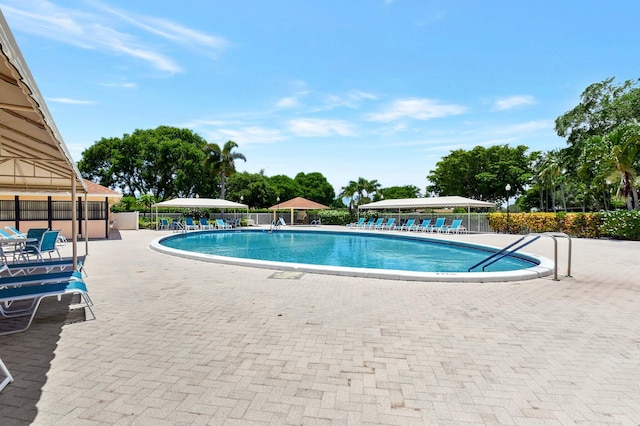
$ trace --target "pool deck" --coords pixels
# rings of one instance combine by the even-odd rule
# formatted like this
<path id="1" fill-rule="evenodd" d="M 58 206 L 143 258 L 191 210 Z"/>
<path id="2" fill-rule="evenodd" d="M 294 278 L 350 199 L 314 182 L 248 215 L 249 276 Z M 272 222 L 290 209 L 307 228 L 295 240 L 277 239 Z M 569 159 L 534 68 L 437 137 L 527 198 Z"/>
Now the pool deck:
<path id="1" fill-rule="evenodd" d="M 530 424 L 553 425 L 582 424 L 640 425 L 640 242 L 573 239 L 572 278 L 566 278 L 566 244 L 559 240 L 560 281 L 548 277 L 509 283 L 458 283 L 422 282 L 312 274 L 216 264 L 169 256 L 152 250 L 148 244 L 166 231 L 120 231 L 113 240 L 90 241 L 86 280 L 98 320 L 84 321 L 83 310 L 69 309 L 69 299 L 44 301 L 29 331 L 0 337 L 0 356 L 16 379 L 0 393 L 0 425 L 130 425 L 285 424 L 289 425 Z M 503 247 L 517 236 L 480 234 L 438 236 Z M 536 242 L 525 251 L 552 258 L 551 240 Z M 72 253 L 68 245 L 62 254 Z"/>

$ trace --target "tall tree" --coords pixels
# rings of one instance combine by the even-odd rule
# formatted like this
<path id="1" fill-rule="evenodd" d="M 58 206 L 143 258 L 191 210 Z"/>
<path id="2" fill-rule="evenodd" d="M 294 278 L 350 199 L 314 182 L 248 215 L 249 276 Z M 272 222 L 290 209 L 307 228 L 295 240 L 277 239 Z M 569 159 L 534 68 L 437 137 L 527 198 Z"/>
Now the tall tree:
<path id="1" fill-rule="evenodd" d="M 296 175 L 294 179 L 299 185 L 302 192 L 301 196 L 310 200 L 326 205 L 330 205 L 333 201 L 335 197 L 335 191 L 333 187 L 322 174 L 318 172 L 314 172 L 306 174 L 301 172 Z"/>
<path id="2" fill-rule="evenodd" d="M 230 140 L 226 142 L 222 148 L 218 144 L 214 143 L 208 144 L 203 148 L 206 155 L 205 164 L 205 168 L 210 174 L 212 178 L 219 176 L 221 181 L 220 194 L 220 198 L 225 199 L 226 185 L 226 179 L 236 172 L 235 160 L 241 159 L 246 162 L 246 158 L 243 154 L 231 151 L 239 146 L 236 142 Z"/>
<path id="3" fill-rule="evenodd" d="M 137 130 L 120 138 L 103 138 L 84 151 L 78 165 L 83 177 L 108 187 L 121 190 L 123 194 L 137 196 L 149 193 L 159 200 L 177 196 L 189 196 L 201 189 L 203 178 L 203 163 L 204 155 L 202 150 L 207 142 L 189 129 L 182 129 L 166 126 L 161 126 L 155 129 Z"/>
<path id="4" fill-rule="evenodd" d="M 538 151 L 527 155 L 528 147 L 521 145 L 513 148 L 506 145 L 496 145 L 488 148 L 478 146 L 469 151 L 460 149 L 452 151 L 438 162 L 427 178 L 432 184 L 427 186 L 427 192 L 433 192 L 439 195 L 455 195 L 493 202 L 506 201 L 507 195 L 505 187 L 508 183 L 511 187 L 510 196 L 520 194 L 532 177 L 532 161 L 539 155 Z"/>

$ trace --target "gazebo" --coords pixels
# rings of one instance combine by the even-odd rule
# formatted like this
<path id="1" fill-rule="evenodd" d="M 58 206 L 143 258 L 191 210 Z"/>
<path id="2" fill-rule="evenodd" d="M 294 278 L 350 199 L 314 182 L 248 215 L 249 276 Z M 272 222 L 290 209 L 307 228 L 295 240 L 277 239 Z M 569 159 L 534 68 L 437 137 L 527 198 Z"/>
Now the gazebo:
<path id="1" fill-rule="evenodd" d="M 270 207 L 269 209 L 274 210 L 274 221 L 277 210 L 290 210 L 290 224 L 294 224 L 294 210 L 315 210 L 328 209 L 329 207 L 311 200 L 306 199 L 302 197 L 295 197 L 295 198 L 282 202 Z"/>
<path id="2" fill-rule="evenodd" d="M 439 208 L 460 207 L 465 207 L 467 210 L 469 224 L 471 220 L 471 208 L 490 208 L 495 207 L 494 203 L 477 200 L 459 196 L 445 196 L 441 197 L 431 197 L 417 198 L 397 199 L 383 200 L 358 206 L 358 210 L 388 209 L 390 210 Z"/>

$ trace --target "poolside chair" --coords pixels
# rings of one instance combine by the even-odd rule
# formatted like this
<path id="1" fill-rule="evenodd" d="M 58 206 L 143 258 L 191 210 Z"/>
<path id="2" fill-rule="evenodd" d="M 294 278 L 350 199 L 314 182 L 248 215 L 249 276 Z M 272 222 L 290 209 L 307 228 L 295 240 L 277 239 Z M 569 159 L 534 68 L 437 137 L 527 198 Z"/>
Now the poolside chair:
<path id="1" fill-rule="evenodd" d="M 12 234 L 2 229 L 0 229 L 0 238 L 8 239 L 12 239 L 17 238 L 19 237 L 15 234 Z"/>
<path id="2" fill-rule="evenodd" d="M 389 218 L 385 224 L 381 227 L 382 230 L 387 229 L 387 230 L 391 230 L 395 229 L 396 225 L 395 224 L 395 218 Z"/>
<path id="3" fill-rule="evenodd" d="M 356 222 L 350 223 L 345 226 L 349 227 L 360 227 L 364 224 L 365 218 L 363 217 Z"/>
<path id="4" fill-rule="evenodd" d="M 429 228 L 431 223 L 431 219 L 424 219 L 420 225 L 415 228 L 416 231 L 426 232 Z"/>
<path id="5" fill-rule="evenodd" d="M 5 264 L 0 266 L 0 275 L 5 272 L 10 276 L 17 276 L 21 274 L 24 275 L 32 274 L 36 271 L 41 270 L 47 273 L 55 271 L 63 272 L 73 270 L 73 259 L 63 259 L 61 260 L 49 260 L 24 263 L 19 263 Z M 78 259 L 77 264 L 78 271 L 83 272 L 86 277 L 87 274 L 84 268 L 83 260 Z M 2 282 L 2 277 L 0 276 L 0 282 Z"/>
<path id="6" fill-rule="evenodd" d="M 209 223 L 207 219 L 201 216 L 199 225 L 201 230 L 210 229 L 208 230 L 213 229 L 213 226 Z"/>
<path id="7" fill-rule="evenodd" d="M 379 218 L 373 222 L 372 223 L 372 224 L 368 226 L 368 229 L 377 229 L 383 225 L 384 219 L 385 218 Z"/>
<path id="8" fill-rule="evenodd" d="M 375 218 L 371 218 L 366 222 L 356 228 L 362 229 L 366 229 L 369 228 L 373 226 L 375 222 Z"/>
<path id="9" fill-rule="evenodd" d="M 401 231 L 405 230 L 410 231 L 413 226 L 414 226 L 415 220 L 414 218 L 411 218 L 407 220 L 407 221 L 404 225 L 400 226 L 400 231 Z"/>
<path id="10" fill-rule="evenodd" d="M 4 288 L 7 287 L 18 287 L 36 284 L 67 281 L 76 280 L 82 280 L 82 273 L 78 271 L 71 270 L 67 271 L 44 273 L 9 276 L 0 277 L 0 287 Z M 0 271 L 8 270 L 7 265 L 0 267 Z"/>
<path id="11" fill-rule="evenodd" d="M 219 229 L 227 229 L 231 227 L 231 226 L 227 224 L 224 220 L 220 219 L 216 219 L 215 221 L 216 223 L 216 227 Z"/>
<path id="12" fill-rule="evenodd" d="M 0 335 L 10 334 L 20 332 L 28 329 L 34 318 L 42 299 L 54 296 L 60 299 L 63 295 L 72 294 L 80 294 L 86 308 L 88 308 L 93 318 L 97 319 L 91 307 L 93 304 L 89 296 L 85 283 L 80 280 L 72 280 L 66 282 L 50 283 L 38 285 L 32 285 L 20 287 L 0 289 L 0 315 L 6 318 L 15 318 L 23 316 L 30 316 L 26 326 L 16 329 L 10 329 L 6 331 L 0 331 Z M 21 301 L 31 301 L 30 305 L 26 307 L 23 306 L 15 307 L 14 302 L 19 302 Z"/>
<path id="13" fill-rule="evenodd" d="M 457 219 L 453 220 L 451 225 L 441 227 L 439 231 L 437 232 L 446 233 L 456 233 L 465 232 L 466 228 L 462 225 L 462 219 Z"/>
<path id="14" fill-rule="evenodd" d="M 58 259 L 62 259 L 57 246 L 58 237 L 60 230 L 48 231 L 44 232 L 42 237 L 40 240 L 38 245 L 31 245 L 27 243 L 21 251 L 20 257 L 24 258 L 26 256 L 27 258 L 32 255 L 38 259 L 43 261 L 43 254 L 48 253 L 50 260 L 53 252 L 57 252 Z"/>
<path id="15" fill-rule="evenodd" d="M 196 230 L 198 229 L 198 225 L 197 224 L 193 222 L 193 218 L 191 217 L 185 217 L 185 221 L 184 228 L 186 231 L 192 230 Z"/>
<path id="16" fill-rule="evenodd" d="M 5 226 L 5 229 L 9 230 L 12 233 L 16 236 L 22 238 L 26 238 L 26 235 L 14 227 L 10 226 Z"/>
<path id="17" fill-rule="evenodd" d="M 446 219 L 447 218 L 437 218 L 435 224 L 427 229 L 430 232 L 439 232 L 440 229 L 445 225 Z"/>
<path id="18" fill-rule="evenodd" d="M 158 230 L 168 230 L 170 229 L 170 225 L 168 219 L 164 218 L 161 218 L 160 221 Z"/>

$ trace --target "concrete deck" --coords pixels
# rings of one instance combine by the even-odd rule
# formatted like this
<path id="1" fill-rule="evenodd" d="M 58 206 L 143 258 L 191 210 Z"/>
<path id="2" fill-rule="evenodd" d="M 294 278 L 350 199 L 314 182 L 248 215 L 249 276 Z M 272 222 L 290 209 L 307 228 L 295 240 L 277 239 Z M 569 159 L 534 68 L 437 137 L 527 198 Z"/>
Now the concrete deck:
<path id="1" fill-rule="evenodd" d="M 29 331 L 0 337 L 0 356 L 16 378 L 0 394 L 0 425 L 109 425 L 285 424 L 289 425 L 522 424 L 640 424 L 640 242 L 574 240 L 572 277 L 553 282 L 552 277 L 512 283 L 430 283 L 306 274 L 207 263 L 164 255 L 148 248 L 160 231 L 120 231 L 120 239 L 90 242 L 86 280 L 98 320 L 84 321 L 84 310 L 69 310 L 70 299 L 44 301 Z M 509 235 L 464 235 L 444 237 L 501 246 L 517 238 Z M 552 258 L 551 240 L 533 244 L 528 251 Z M 560 243 L 560 273 L 566 271 L 566 245 Z"/>

